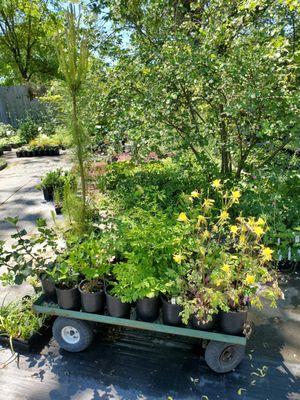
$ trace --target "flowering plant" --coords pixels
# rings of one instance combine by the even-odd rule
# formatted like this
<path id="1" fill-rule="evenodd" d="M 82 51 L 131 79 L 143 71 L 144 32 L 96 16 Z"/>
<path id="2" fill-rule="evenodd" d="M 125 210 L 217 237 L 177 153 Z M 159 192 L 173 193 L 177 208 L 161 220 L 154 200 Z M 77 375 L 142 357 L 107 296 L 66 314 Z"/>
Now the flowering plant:
<path id="1" fill-rule="evenodd" d="M 211 319 L 212 314 L 217 313 L 220 309 L 224 311 L 234 310 L 239 311 L 245 309 L 250 305 L 262 307 L 262 297 L 270 299 L 272 307 L 276 305 L 276 301 L 281 295 L 274 269 L 270 268 L 273 251 L 262 243 L 263 236 L 268 229 L 266 222 L 261 218 L 246 218 L 236 213 L 235 207 L 239 202 L 241 194 L 238 190 L 227 191 L 223 190 L 221 180 L 214 180 L 213 185 L 216 196 L 203 198 L 198 191 L 193 191 L 189 197 L 190 205 L 186 212 L 181 212 L 178 216 L 178 246 L 180 250 L 173 255 L 175 262 L 185 265 L 188 271 L 182 289 L 181 303 L 183 307 L 183 319 L 186 324 L 192 314 L 204 322 Z"/>

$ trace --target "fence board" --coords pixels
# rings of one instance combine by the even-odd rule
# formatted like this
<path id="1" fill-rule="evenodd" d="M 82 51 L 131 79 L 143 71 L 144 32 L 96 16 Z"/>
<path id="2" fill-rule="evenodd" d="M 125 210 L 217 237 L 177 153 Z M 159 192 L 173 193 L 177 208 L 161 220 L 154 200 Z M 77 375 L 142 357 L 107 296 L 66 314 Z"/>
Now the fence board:
<path id="1" fill-rule="evenodd" d="M 8 123 L 15 127 L 18 127 L 19 122 L 26 114 L 29 109 L 36 108 L 39 102 L 35 99 L 31 100 L 29 94 L 27 86 L 0 86 L 0 122 Z"/>

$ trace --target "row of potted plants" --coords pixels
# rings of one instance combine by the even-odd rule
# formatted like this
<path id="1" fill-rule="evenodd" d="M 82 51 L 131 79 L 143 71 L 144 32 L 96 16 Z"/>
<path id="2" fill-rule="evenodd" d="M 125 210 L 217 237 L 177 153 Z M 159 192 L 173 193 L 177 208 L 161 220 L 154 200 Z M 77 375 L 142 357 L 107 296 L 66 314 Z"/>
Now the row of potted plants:
<path id="1" fill-rule="evenodd" d="M 37 186 L 37 190 L 42 190 L 45 201 L 54 201 L 55 197 L 59 197 L 59 202 L 61 202 L 64 188 L 67 182 L 74 188 L 76 185 L 76 179 L 74 175 L 69 171 L 65 171 L 61 168 L 50 171 L 43 175 L 40 182 Z"/>
<path id="2" fill-rule="evenodd" d="M 16 153 L 17 157 L 25 157 L 46 156 L 57 156 L 60 154 L 59 151 L 59 147 L 50 145 L 48 146 L 43 147 L 29 146 L 24 146 L 19 149 Z"/>
<path id="3" fill-rule="evenodd" d="M 18 267 L 10 268 L 5 280 L 15 280 L 16 276 L 40 275 L 46 293 L 56 294 L 59 307 L 70 309 L 82 309 L 87 312 L 103 312 L 105 307 L 109 314 L 118 317 L 128 317 L 132 306 L 136 307 L 137 318 L 147 321 L 152 321 L 158 318 L 160 305 L 162 305 L 163 321 L 167 324 L 189 326 L 201 329 L 212 329 L 219 316 L 222 331 L 239 335 L 243 330 L 247 315 L 247 311 L 250 306 L 263 307 L 263 299 L 269 300 L 272 306 L 276 306 L 276 301 L 282 294 L 278 286 L 275 270 L 272 265 L 272 250 L 263 243 L 263 237 L 268 228 L 266 222 L 261 218 L 246 218 L 237 214 L 235 206 L 239 203 L 240 192 L 236 190 L 228 191 L 222 190 L 222 183 L 217 180 L 212 184 L 215 191 L 214 198 L 206 197 L 195 191 L 186 197 L 185 210 L 173 217 L 156 209 L 151 212 L 142 210 L 135 210 L 134 218 L 129 216 L 113 223 L 107 221 L 108 230 L 102 229 L 101 236 L 94 232 L 82 237 L 68 238 L 63 248 L 59 249 L 54 231 L 42 224 L 37 239 L 39 246 L 52 247 L 55 253 L 52 260 L 45 262 L 42 251 L 29 262 L 20 259 L 21 248 L 15 246 L 13 251 L 17 251 Z M 4 255 L 7 265 L 9 257 Z M 28 256 L 28 241 L 26 252 Z"/>

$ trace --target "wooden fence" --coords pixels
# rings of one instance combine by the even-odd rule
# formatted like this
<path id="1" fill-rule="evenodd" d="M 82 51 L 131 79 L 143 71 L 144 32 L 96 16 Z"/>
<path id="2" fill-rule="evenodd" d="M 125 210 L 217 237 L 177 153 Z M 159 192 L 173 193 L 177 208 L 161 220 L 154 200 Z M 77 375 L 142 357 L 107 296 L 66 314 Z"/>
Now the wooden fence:
<path id="1" fill-rule="evenodd" d="M 35 99 L 31 100 L 28 86 L 0 86 L 0 122 L 8 123 L 15 127 L 18 127 L 19 122 L 26 114 L 29 109 L 36 108 L 39 102 Z"/>

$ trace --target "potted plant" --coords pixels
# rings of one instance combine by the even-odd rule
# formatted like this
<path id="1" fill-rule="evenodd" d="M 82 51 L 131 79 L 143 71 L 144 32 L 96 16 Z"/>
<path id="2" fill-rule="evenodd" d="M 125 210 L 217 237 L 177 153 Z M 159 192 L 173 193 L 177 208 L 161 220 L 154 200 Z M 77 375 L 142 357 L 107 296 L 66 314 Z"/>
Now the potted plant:
<path id="1" fill-rule="evenodd" d="M 49 337 L 49 325 L 47 321 L 49 317 L 45 315 L 36 313 L 32 310 L 32 306 L 36 298 L 34 297 L 26 296 L 21 299 L 18 299 L 8 303 L 3 303 L 0 307 L 0 343 L 5 345 L 10 346 L 12 352 L 23 350 L 28 351 L 42 339 L 43 341 L 43 336 L 48 333 Z"/>
<path id="2" fill-rule="evenodd" d="M 174 235 L 172 228 L 172 220 L 166 213 L 156 211 L 154 214 L 141 209 L 135 209 L 130 218 L 123 221 L 121 228 L 121 233 L 124 238 L 122 252 L 124 256 L 125 260 L 119 263 L 114 267 L 113 271 L 116 281 L 113 291 L 122 301 L 131 302 L 136 302 L 136 308 L 137 318 L 149 322 L 156 320 L 159 314 L 161 292 L 165 290 L 165 281 L 166 283 L 165 271 L 169 269 L 173 263 L 172 259 Z"/>
<path id="3" fill-rule="evenodd" d="M 99 238 L 92 234 L 88 239 L 76 245 L 70 250 L 68 258 L 68 264 L 84 278 L 80 283 L 79 290 L 81 298 L 82 310 L 86 312 L 95 313 L 103 313 L 105 303 L 104 282 L 104 277 L 108 274 L 110 266 L 109 265 L 107 254 L 104 250 L 103 243 L 103 239 Z"/>
<path id="4" fill-rule="evenodd" d="M 108 314 L 113 317 L 120 318 L 129 318 L 130 314 L 131 305 L 129 302 L 123 301 L 116 295 L 114 293 L 114 282 L 110 280 L 106 281 L 105 285 L 106 305 Z"/>
<path id="5" fill-rule="evenodd" d="M 80 292 L 79 294 L 78 285 L 79 275 L 69 264 L 65 259 L 57 260 L 56 266 L 54 268 L 50 273 L 55 283 L 55 287 L 57 296 L 57 301 L 59 306 L 64 309 L 75 310 L 79 310 L 81 307 Z"/>
<path id="6" fill-rule="evenodd" d="M 162 311 L 162 315 L 163 323 L 167 325 L 178 326 L 183 325 L 182 317 L 183 307 L 180 303 L 183 290 L 184 283 L 184 279 L 186 272 L 186 268 L 182 261 L 181 257 L 175 256 L 174 265 L 170 268 L 166 269 L 166 276 L 162 285 L 161 289 Z"/>
<path id="7" fill-rule="evenodd" d="M 233 218 L 230 214 L 233 207 L 239 203 L 240 194 L 239 190 L 223 191 L 220 181 L 216 180 L 213 185 L 217 190 L 217 200 L 208 198 L 199 201 L 200 194 L 196 191 L 191 194 L 190 200 L 192 204 L 187 213 L 181 213 L 178 218 L 181 227 L 180 231 L 181 239 L 180 257 L 191 266 L 187 276 L 185 290 L 183 294 L 183 319 L 185 323 L 190 315 L 193 321 L 196 317 L 201 324 L 208 322 L 221 309 L 220 324 L 223 331 L 230 334 L 238 334 L 242 332 L 247 316 L 247 309 L 250 304 L 261 307 L 261 296 L 266 297 L 271 300 L 271 305 L 276 305 L 276 300 L 281 294 L 276 278 L 275 272 L 270 264 L 272 250 L 264 246 L 261 242 L 262 237 L 266 229 L 265 222 L 262 218 L 257 219 L 240 217 Z"/>
<path id="8" fill-rule="evenodd" d="M 57 190 L 61 190 L 61 186 L 62 188 L 64 184 L 64 175 L 62 169 L 61 170 L 60 168 L 55 170 L 47 172 L 42 178 L 40 184 L 36 186 L 38 189 L 43 191 L 43 194 L 46 201 L 53 201 L 54 197 L 54 191 Z"/>
<path id="9" fill-rule="evenodd" d="M 42 218 L 36 221 L 38 233 L 29 237 L 26 230 L 18 228 L 18 218 L 13 218 L 9 217 L 4 220 L 15 227 L 16 231 L 11 237 L 12 241 L 12 245 L 8 247 L 4 242 L 0 242 L 0 265 L 6 266 L 6 272 L 1 275 L 1 280 L 3 284 L 21 284 L 30 277 L 37 277 L 40 279 L 45 295 L 48 300 L 55 301 L 56 297 L 55 287 L 50 274 L 55 264 L 55 259 L 63 251 L 58 243 L 58 237 L 55 231 L 51 228 L 47 227 L 46 223 Z"/>

